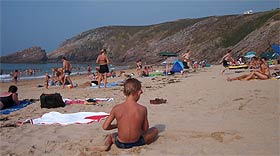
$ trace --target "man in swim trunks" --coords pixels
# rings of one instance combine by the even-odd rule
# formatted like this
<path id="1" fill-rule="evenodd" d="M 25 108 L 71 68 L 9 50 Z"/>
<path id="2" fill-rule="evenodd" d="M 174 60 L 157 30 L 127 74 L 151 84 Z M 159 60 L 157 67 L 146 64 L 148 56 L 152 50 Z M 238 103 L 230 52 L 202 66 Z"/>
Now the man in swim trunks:
<path id="1" fill-rule="evenodd" d="M 64 88 L 66 80 L 68 80 L 68 82 L 69 82 L 71 86 L 69 87 L 73 87 L 72 81 L 69 76 L 70 76 L 72 68 L 72 66 L 69 61 L 67 61 L 65 57 L 62 57 L 63 66 L 64 74 L 64 78 L 62 83 L 62 85 L 63 83 L 62 88 Z"/>
<path id="2" fill-rule="evenodd" d="M 8 108 L 14 105 L 14 104 L 18 105 L 20 103 L 18 99 L 18 94 L 16 93 L 18 89 L 16 86 L 12 85 L 11 87 L 10 85 L 8 92 L 5 92 L 1 93 L 0 98 L 0 109 L 3 109 Z"/>
<path id="3" fill-rule="evenodd" d="M 119 132 L 108 135 L 105 142 L 104 146 L 99 146 L 93 147 L 93 150 L 103 150 L 108 151 L 113 143 L 119 148 L 129 148 L 137 146 L 140 146 L 151 143 L 155 140 L 158 135 L 158 129 L 154 127 L 149 128 L 149 123 L 147 117 L 147 108 L 137 103 L 140 98 L 141 94 L 143 93 L 141 87 L 141 82 L 134 78 L 130 78 L 125 81 L 124 86 L 124 90 L 123 92 L 126 97 L 126 101 L 113 107 L 111 111 L 109 116 L 108 116 L 103 124 L 102 128 L 105 130 L 109 130 L 117 128 Z M 118 124 L 111 124 L 115 118 Z"/>
<path id="4" fill-rule="evenodd" d="M 101 54 L 97 57 L 96 64 L 99 64 L 100 65 L 99 70 L 99 74 L 100 74 L 98 78 L 98 88 L 100 88 L 101 81 L 103 80 L 104 82 L 104 86 L 106 89 L 107 79 L 107 73 L 109 73 L 109 69 L 108 67 L 109 61 L 108 57 L 106 53 L 106 49 L 102 49 L 101 52 Z"/>

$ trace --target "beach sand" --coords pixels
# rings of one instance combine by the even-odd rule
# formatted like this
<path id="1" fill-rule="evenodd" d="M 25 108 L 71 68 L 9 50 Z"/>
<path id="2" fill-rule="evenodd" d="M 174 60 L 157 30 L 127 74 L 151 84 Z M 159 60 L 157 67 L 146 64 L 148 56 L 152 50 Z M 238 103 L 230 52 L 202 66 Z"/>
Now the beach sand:
<path id="1" fill-rule="evenodd" d="M 105 131 L 101 128 L 103 121 L 99 123 L 95 122 L 91 124 L 75 124 L 63 126 L 59 125 L 36 125 L 26 124 L 14 127 L 6 126 L 29 119 L 37 118 L 50 111 L 56 111 L 62 113 L 87 112 L 105 112 L 109 113 L 113 106 L 125 100 L 121 86 L 109 88 L 94 89 L 87 87 L 82 87 L 82 83 L 89 80 L 85 75 L 71 77 L 79 86 L 70 90 L 69 88 L 61 89 L 57 87 L 51 87 L 50 89 L 38 88 L 37 85 L 43 84 L 44 80 L 19 81 L 18 86 L 19 99 L 38 99 L 42 93 L 51 93 L 60 92 L 63 98 L 78 99 L 82 99 L 98 97 L 105 98 L 115 98 L 110 102 L 101 102 L 97 105 L 68 105 L 62 108 L 48 109 L 41 109 L 39 101 L 30 105 L 25 108 L 7 115 L 0 115 L 0 119 L 9 118 L 1 122 L 0 155 L 7 156 L 66 156 L 115 155 L 143 155 L 147 156 L 164 155 L 172 156 L 179 155 L 203 155 L 216 156 L 221 155 L 226 156 L 237 155 L 256 156 L 254 155 L 271 156 L 279 155 L 279 115 L 279 107 L 280 103 L 279 98 L 279 80 L 270 79 L 266 80 L 236 81 L 230 82 L 226 81 L 227 76 L 233 77 L 239 75 L 229 71 L 223 75 L 219 74 L 223 66 L 213 66 L 213 67 L 188 74 L 188 77 L 172 76 L 163 76 L 144 78 L 138 78 L 142 83 L 143 92 L 139 102 L 148 108 L 148 117 L 150 125 L 158 127 L 160 131 L 158 139 L 152 144 L 130 149 L 118 149 L 114 144 L 109 152 L 100 152 L 87 150 L 92 146 L 99 145 L 103 145 L 105 136 L 117 130 Z M 161 98 L 167 99 L 167 103 L 156 105 L 149 104 L 150 99 Z M 1 83 L 1 91 L 5 91 L 13 83 Z M 111 78 L 107 81 L 112 82 L 123 80 L 120 78 Z M 132 72 L 136 71 L 127 71 L 127 73 Z"/>

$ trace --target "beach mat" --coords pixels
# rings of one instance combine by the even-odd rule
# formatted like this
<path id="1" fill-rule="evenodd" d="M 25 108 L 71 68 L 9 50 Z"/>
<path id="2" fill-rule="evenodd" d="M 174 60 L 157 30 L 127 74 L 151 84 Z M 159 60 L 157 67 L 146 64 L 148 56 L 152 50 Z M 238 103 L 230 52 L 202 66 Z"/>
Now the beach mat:
<path id="1" fill-rule="evenodd" d="M 27 101 L 21 101 L 19 105 L 15 105 L 9 108 L 8 108 L 1 110 L 0 109 L 0 114 L 6 114 L 6 115 L 11 113 L 12 112 L 19 110 L 23 108 L 32 103 L 33 102 Z"/>
<path id="2" fill-rule="evenodd" d="M 231 70 L 238 69 L 248 69 L 249 66 L 246 64 L 242 65 L 235 65 L 227 67 Z"/>
<path id="3" fill-rule="evenodd" d="M 61 125 L 78 124 L 83 124 L 87 123 L 87 124 L 95 122 L 99 122 L 109 116 L 109 114 L 104 112 L 80 112 L 74 113 L 64 114 L 57 112 L 53 111 L 42 115 L 42 117 L 33 119 L 29 119 L 23 122 L 22 124 L 27 123 L 29 123 L 37 125 L 46 125 L 57 124 Z"/>
<path id="4" fill-rule="evenodd" d="M 102 102 L 109 102 L 115 100 L 112 98 L 87 98 L 86 100 L 80 99 L 73 99 L 75 100 L 68 99 L 64 99 L 62 100 L 66 103 L 64 104 L 90 104 L 91 102 L 93 103 L 97 102 L 95 103 Z"/>

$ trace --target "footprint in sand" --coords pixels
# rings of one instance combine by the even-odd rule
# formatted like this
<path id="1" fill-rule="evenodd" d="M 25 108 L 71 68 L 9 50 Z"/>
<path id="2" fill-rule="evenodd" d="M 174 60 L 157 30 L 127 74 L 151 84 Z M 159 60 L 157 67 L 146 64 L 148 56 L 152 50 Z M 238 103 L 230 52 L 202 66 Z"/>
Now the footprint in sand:
<path id="1" fill-rule="evenodd" d="M 214 132 L 210 133 L 202 132 L 194 132 L 197 133 L 190 136 L 192 138 L 203 138 L 201 139 L 211 138 L 219 142 L 224 143 L 233 142 L 231 141 L 240 140 L 242 138 L 238 133 L 228 132 Z"/>
<path id="2" fill-rule="evenodd" d="M 233 101 L 237 101 L 244 100 L 244 98 L 237 98 L 235 99 L 231 100 Z"/>

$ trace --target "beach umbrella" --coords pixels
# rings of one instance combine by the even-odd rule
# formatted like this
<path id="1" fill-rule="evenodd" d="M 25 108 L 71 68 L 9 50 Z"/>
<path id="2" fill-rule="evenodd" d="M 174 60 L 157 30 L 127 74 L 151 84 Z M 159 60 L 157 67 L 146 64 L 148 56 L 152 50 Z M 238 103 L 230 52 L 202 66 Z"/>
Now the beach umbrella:
<path id="1" fill-rule="evenodd" d="M 173 52 L 166 52 L 168 51 L 164 52 L 160 52 L 159 55 L 162 56 L 172 57 L 179 56 L 175 53 Z"/>
<path id="2" fill-rule="evenodd" d="M 162 64 L 171 64 L 175 62 L 175 61 L 179 59 L 176 57 L 169 57 L 164 61 L 163 60 Z"/>

